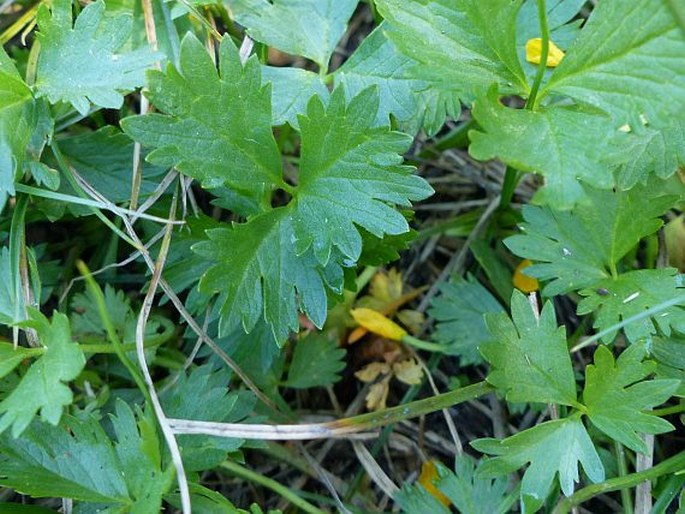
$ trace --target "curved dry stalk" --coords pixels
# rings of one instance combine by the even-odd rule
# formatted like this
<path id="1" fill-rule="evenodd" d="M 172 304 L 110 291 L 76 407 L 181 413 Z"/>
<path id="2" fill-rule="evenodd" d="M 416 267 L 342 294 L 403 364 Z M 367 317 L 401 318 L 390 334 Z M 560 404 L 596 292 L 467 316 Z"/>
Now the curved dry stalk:
<path id="1" fill-rule="evenodd" d="M 145 329 L 168 252 L 171 239 L 171 225 L 168 224 L 162 243 L 147 292 L 143 302 L 137 322 L 135 338 L 137 355 L 145 383 L 149 391 L 150 399 L 160 427 L 170 451 L 173 464 L 176 470 L 183 514 L 191 514 L 190 492 L 179 447 L 162 407 L 146 362 L 144 342 Z M 177 195 L 174 195 L 169 216 L 173 218 L 176 208 Z"/>

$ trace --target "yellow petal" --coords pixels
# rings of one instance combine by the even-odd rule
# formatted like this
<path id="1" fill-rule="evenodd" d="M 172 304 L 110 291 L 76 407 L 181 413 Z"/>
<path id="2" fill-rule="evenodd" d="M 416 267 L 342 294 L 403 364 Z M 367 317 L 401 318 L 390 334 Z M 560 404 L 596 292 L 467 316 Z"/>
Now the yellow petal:
<path id="1" fill-rule="evenodd" d="M 399 341 L 408 333 L 403 328 L 385 316 L 372 309 L 366 308 L 359 308 L 351 310 L 351 315 L 359 325 L 376 334 L 392 340 Z"/>
<path id="2" fill-rule="evenodd" d="M 527 41 L 525 50 L 526 52 L 526 60 L 530 63 L 535 64 L 539 64 L 541 60 L 542 46 L 542 38 L 534 38 Z M 559 65 L 565 55 L 563 51 L 559 49 L 550 39 L 548 49 L 548 53 L 546 67 L 555 67 Z"/>
<path id="3" fill-rule="evenodd" d="M 539 290 L 539 285 L 538 280 L 523 273 L 522 272 L 523 270 L 533 264 L 530 260 L 525 259 L 519 263 L 514 272 L 513 279 L 513 284 L 516 288 L 525 293 L 530 293 Z"/>
<path id="4" fill-rule="evenodd" d="M 414 359 L 408 359 L 401 362 L 397 362 L 393 364 L 393 371 L 397 379 L 408 385 L 419 385 L 423 376 L 423 371 L 418 362 Z"/>
<path id="5" fill-rule="evenodd" d="M 433 481 L 438 478 L 438 473 L 436 465 L 433 461 L 425 461 L 422 466 L 418 481 L 431 495 L 446 507 L 450 507 L 451 501 L 446 496 L 435 487 Z"/>
<path id="6" fill-rule="evenodd" d="M 372 362 L 360 370 L 355 373 L 355 377 L 361 381 L 366 383 L 374 381 L 380 374 L 388 374 L 390 370 L 389 364 L 381 362 Z"/>

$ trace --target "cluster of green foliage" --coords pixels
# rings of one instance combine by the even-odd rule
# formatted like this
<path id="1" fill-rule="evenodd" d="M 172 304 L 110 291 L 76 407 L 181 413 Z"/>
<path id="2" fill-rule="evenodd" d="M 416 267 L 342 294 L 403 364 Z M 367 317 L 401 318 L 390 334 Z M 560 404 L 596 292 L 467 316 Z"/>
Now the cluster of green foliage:
<path id="1" fill-rule="evenodd" d="M 159 412 L 169 419 L 251 424 L 294 422 L 284 391 L 329 386 L 339 379 L 346 355 L 325 329 L 339 322 L 360 270 L 392 261 L 410 244 L 411 205 L 434 191 L 404 158 L 416 134 L 440 135 L 445 121 L 469 112 L 468 153 L 478 161 L 498 159 L 507 165 L 499 209 L 473 252 L 484 273 L 445 284 L 430 310 L 437 323 L 431 346 L 463 367 L 485 366 L 488 386 L 513 406 L 554 413 L 553 418 L 506 438 L 469 441 L 481 461 L 460 455 L 453 470 L 440 465 L 435 485 L 461 513 L 508 512 L 517 501 L 521 512 L 562 511 L 604 490 L 626 490 L 649 478 L 654 484 L 655 512 L 665 512 L 684 482 L 685 453 L 659 452 L 662 463 L 633 475 L 611 453 L 653 451 L 647 437 L 675 430 L 663 416 L 685 410 L 685 286 L 679 270 L 661 265 L 663 216 L 682 207 L 685 196 L 680 166 L 685 165 L 685 8 L 674 0 L 604 0 L 589 10 L 584 0 L 369 0 L 378 25 L 336 70 L 328 67 L 359 0 L 116 0 L 5 2 L 0 9 L 18 8 L 0 35 L 8 50 L 0 49 L 0 278 L 0 321 L 6 328 L 0 344 L 0 485 L 34 497 L 67 498 L 75 502 L 74 512 L 154 513 L 169 505 L 186 509 L 185 486 L 195 512 L 245 512 L 202 484 L 202 472 L 243 460 L 243 450 L 261 444 L 248 438 L 185 434 L 175 437 L 186 474 L 182 476 Z M 511 274 L 498 257 L 509 252 L 535 263 L 524 272 L 542 282 L 540 313 L 524 294 L 511 290 Z M 406 513 L 448 513 L 449 508 L 423 486 L 407 484 L 393 498 Z M 559 323 L 551 300 L 562 294 L 576 303 L 580 329 L 570 337 Z M 530 205 L 511 205 L 515 185 L 525 172 L 541 177 Z M 269 48 L 308 59 L 308 69 L 265 65 Z M 526 61 L 526 42 L 542 37 L 542 64 Z M 566 53 L 557 68 L 545 66 L 551 40 Z M 151 317 L 143 297 L 162 288 Z M 596 342 L 587 366 L 572 357 Z M 505 478 L 517 472 L 522 480 L 514 488 Z M 323 512 L 300 497 L 304 511 Z M 153 367 L 156 393 L 145 384 Z"/>

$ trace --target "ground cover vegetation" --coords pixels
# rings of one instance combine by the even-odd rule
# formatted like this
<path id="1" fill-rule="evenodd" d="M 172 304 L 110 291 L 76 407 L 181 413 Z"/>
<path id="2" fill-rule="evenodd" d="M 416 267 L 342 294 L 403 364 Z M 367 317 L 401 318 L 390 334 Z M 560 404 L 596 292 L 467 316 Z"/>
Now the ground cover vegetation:
<path id="1" fill-rule="evenodd" d="M 403 512 L 407 513 L 606 512 L 657 514 L 683 511 L 685 379 L 685 174 L 685 6 L 676 0 L 95 0 L 0 1 L 0 491 L 0 513 L 124 513 Z"/>

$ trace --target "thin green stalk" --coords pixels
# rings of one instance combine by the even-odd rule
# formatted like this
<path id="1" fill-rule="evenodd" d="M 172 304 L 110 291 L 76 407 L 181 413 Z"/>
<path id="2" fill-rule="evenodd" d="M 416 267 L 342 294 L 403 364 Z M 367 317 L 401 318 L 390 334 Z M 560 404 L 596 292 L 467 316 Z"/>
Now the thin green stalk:
<path id="1" fill-rule="evenodd" d="M 614 446 L 619 476 L 624 477 L 628 475 L 625 451 L 623 445 L 617 441 L 614 441 Z M 634 512 L 632 500 L 629 489 L 625 488 L 620 491 L 622 505 L 624 514 L 633 514 Z"/>
<path id="2" fill-rule="evenodd" d="M 647 480 L 653 480 L 663 475 L 685 471 L 685 451 L 683 451 L 649 469 L 639 472 L 607 480 L 601 483 L 588 486 L 578 491 L 571 496 L 560 501 L 554 510 L 552 514 L 568 514 L 573 508 L 594 497 L 600 494 L 634 487 Z"/>
<path id="3" fill-rule="evenodd" d="M 91 275 L 90 271 L 85 263 L 79 259 L 76 262 L 76 266 L 84 278 L 87 286 L 95 300 L 101 320 L 117 356 L 128 370 L 137 386 L 141 391 L 146 399 L 146 402 L 150 402 L 149 393 L 141 375 L 139 371 L 134 364 L 128 357 L 110 318 L 107 309 L 105 297 L 100 287 Z"/>
<path id="4" fill-rule="evenodd" d="M 549 51 L 549 28 L 548 24 L 545 0 L 537 0 L 538 15 L 541 34 L 541 58 L 531 88 L 529 95 L 524 108 L 530 110 L 536 110 L 538 103 L 538 95 L 547 67 L 547 62 Z M 523 174 L 514 168 L 507 166 L 503 183 L 500 204 L 500 209 L 506 209 L 510 204 L 517 186 Z"/>
<path id="5" fill-rule="evenodd" d="M 242 466 L 231 460 L 227 460 L 220 465 L 220 468 L 227 470 L 232 474 L 239 477 L 250 481 L 272 490 L 287 500 L 302 511 L 311 514 L 326 514 L 325 512 L 308 502 L 286 487 L 271 478 L 262 475 Z"/>
<path id="6" fill-rule="evenodd" d="M 421 340 L 410 335 L 406 335 L 402 337 L 401 341 L 406 344 L 410 345 L 418 349 L 426 350 L 426 351 L 443 353 L 445 350 L 445 346 L 435 343 L 433 343 Z"/>
<path id="7" fill-rule="evenodd" d="M 682 404 L 669 407 L 659 409 L 655 409 L 649 412 L 652 415 L 661 417 L 678 413 L 685 412 L 685 402 L 680 402 Z"/>
<path id="8" fill-rule="evenodd" d="M 16 202 L 10 226 L 9 249 L 10 266 L 11 272 L 10 279 L 10 285 L 14 299 L 14 319 L 19 320 L 25 318 L 25 312 L 20 312 L 25 303 L 20 301 L 23 297 L 21 278 L 21 271 L 22 260 L 21 256 L 25 253 L 25 216 L 28 204 L 28 197 L 25 195 L 17 195 Z M 15 348 L 18 344 L 18 338 L 19 330 L 17 326 L 13 326 L 13 340 Z"/>
<path id="9" fill-rule="evenodd" d="M 547 68 L 547 61 L 549 53 L 549 28 L 547 19 L 546 6 L 545 0 L 537 0 L 538 16 L 540 25 L 541 37 L 541 56 L 537 71 L 532 85 L 530 94 L 527 100 L 525 109 L 536 110 L 538 99 L 538 93 Z"/>

